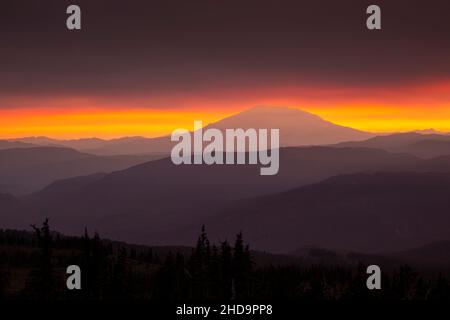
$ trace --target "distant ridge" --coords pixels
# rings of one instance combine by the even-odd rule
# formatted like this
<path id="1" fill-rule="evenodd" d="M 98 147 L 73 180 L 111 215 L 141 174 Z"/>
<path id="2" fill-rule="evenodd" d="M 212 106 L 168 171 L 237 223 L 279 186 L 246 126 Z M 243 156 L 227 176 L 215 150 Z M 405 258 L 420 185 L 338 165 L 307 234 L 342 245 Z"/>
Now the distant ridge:
<path id="1" fill-rule="evenodd" d="M 88 138 L 74 139 L 62 140 L 54 139 L 43 136 L 29 136 L 31 137 L 26 137 L 14 139 L 9 140 L 12 142 L 18 142 L 31 144 L 35 146 L 40 146 L 63 147 L 72 148 L 80 151 L 81 150 L 89 149 L 98 147 L 107 142 L 108 140 L 101 139 L 97 138 Z"/>
<path id="2" fill-rule="evenodd" d="M 0 140 L 0 150 L 10 149 L 19 148 L 27 148 L 36 147 L 37 145 L 29 143 L 18 141 L 12 141 L 4 140 Z"/>
<path id="3" fill-rule="evenodd" d="M 430 129 L 415 130 L 414 132 L 416 133 L 425 134 L 434 134 L 445 135 L 449 135 L 449 133 L 448 132 L 444 132 L 436 130 L 432 128 L 428 128 Z"/>
<path id="4" fill-rule="evenodd" d="M 335 145 L 337 147 L 355 147 L 376 148 L 391 152 L 402 153 L 406 153 L 423 158 L 432 158 L 444 155 L 450 155 L 450 135 L 437 134 L 433 133 L 426 134 L 414 132 L 409 132 L 405 133 L 399 133 L 388 135 L 374 137 L 367 140 L 359 141 L 352 141 L 340 143 Z"/>

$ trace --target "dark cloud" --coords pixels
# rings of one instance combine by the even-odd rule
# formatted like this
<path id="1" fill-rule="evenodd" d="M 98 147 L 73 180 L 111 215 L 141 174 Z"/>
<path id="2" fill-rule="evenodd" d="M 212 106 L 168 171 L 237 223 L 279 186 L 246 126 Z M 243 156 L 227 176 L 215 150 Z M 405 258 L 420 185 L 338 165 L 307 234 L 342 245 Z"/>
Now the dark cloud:
<path id="1" fill-rule="evenodd" d="M 2 95 L 143 95 L 202 92 L 219 88 L 252 88 L 298 84 L 363 86 L 382 85 L 450 79 L 450 0 L 416 0 L 376 1 L 354 0 L 267 1 L 263 0 L 107 0 L 82 0 L 74 1 L 52 0 L 2 0 L 0 7 L 0 91 Z M 368 31 L 365 27 L 365 8 L 374 2 L 382 7 L 382 31 Z M 82 6 L 82 31 L 68 31 L 65 27 L 65 9 L 70 3 Z"/>

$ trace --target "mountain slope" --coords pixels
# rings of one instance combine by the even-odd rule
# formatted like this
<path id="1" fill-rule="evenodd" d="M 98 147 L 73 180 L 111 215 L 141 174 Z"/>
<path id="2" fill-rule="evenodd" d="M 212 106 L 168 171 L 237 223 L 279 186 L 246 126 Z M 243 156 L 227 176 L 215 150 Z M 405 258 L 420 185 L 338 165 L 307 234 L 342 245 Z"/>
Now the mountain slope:
<path id="1" fill-rule="evenodd" d="M 429 139 L 425 139 L 420 141 L 412 143 L 403 147 L 399 148 L 398 152 L 403 152 L 415 155 L 419 157 L 426 158 L 432 158 L 444 155 L 450 155 L 450 139 L 447 141 L 435 140 Z"/>
<path id="2" fill-rule="evenodd" d="M 432 243 L 428 243 L 422 246 L 398 252 L 386 253 L 385 256 L 390 257 L 395 257 L 396 259 L 404 261 L 406 263 L 414 265 L 419 263 L 423 265 L 431 265 L 446 266 L 450 266 L 450 241 L 449 240 L 445 241 L 437 241 Z"/>
<path id="3" fill-rule="evenodd" d="M 338 143 L 339 141 L 358 140 L 363 140 L 373 136 L 372 134 L 346 127 L 340 126 L 324 120 L 318 116 L 298 109 L 275 107 L 265 107 L 261 106 L 250 109 L 219 121 L 208 126 L 208 128 L 217 128 L 223 130 L 229 128 L 241 128 L 245 129 L 252 128 L 276 128 L 280 129 L 280 145 L 283 147 L 289 146 L 320 145 Z"/>
<path id="4" fill-rule="evenodd" d="M 0 193 L 0 212 L 1 226 L 3 227 L 8 226 L 13 223 L 14 223 L 15 220 L 14 213 L 18 212 L 21 209 L 19 200 L 13 196 L 9 194 Z"/>
<path id="5" fill-rule="evenodd" d="M 86 225 L 96 228 L 107 236 L 124 240 L 152 244 L 179 244 L 193 236 L 185 237 L 172 232 L 192 223 L 196 224 L 196 231 L 206 218 L 216 213 L 218 208 L 239 199 L 288 190 L 295 187 L 315 183 L 334 175 L 359 172 L 398 171 L 408 167 L 418 166 L 421 160 L 408 155 L 397 155 L 374 149 L 310 147 L 286 148 L 280 150 L 280 170 L 277 176 L 260 176 L 259 165 L 218 165 L 214 166 L 200 165 L 174 166 L 169 159 L 162 159 L 135 166 L 125 170 L 111 173 L 75 187 L 79 180 L 68 179 L 51 185 L 41 191 L 21 199 L 26 208 L 16 214 L 18 226 L 22 226 L 32 220 L 39 220 L 45 215 L 51 217 L 57 228 L 64 232 L 77 232 Z"/>
<path id="6" fill-rule="evenodd" d="M 401 133 L 383 136 L 378 136 L 362 141 L 352 141 L 340 143 L 335 145 L 337 147 L 364 147 L 382 149 L 390 152 L 407 153 L 423 158 L 431 158 L 443 155 L 450 155 L 450 135 L 430 134 L 425 134 L 413 132 L 408 133 Z"/>
<path id="7" fill-rule="evenodd" d="M 9 140 L 12 142 L 19 142 L 32 144 L 35 146 L 58 147 L 63 147 L 70 148 L 78 150 L 83 150 L 98 147 L 107 142 L 107 140 L 100 139 L 96 138 L 88 138 L 76 139 L 62 140 L 54 139 L 42 136 L 37 137 L 33 136 L 31 137 L 26 137 L 14 139 Z"/>
<path id="8" fill-rule="evenodd" d="M 450 157 L 445 156 L 434 159 L 424 160 L 405 154 L 393 154 L 381 150 L 366 148 L 304 147 L 280 149 L 280 170 L 277 176 L 260 176 L 259 165 L 234 166 L 226 165 L 192 165 L 176 166 L 167 158 L 145 163 L 108 174 L 93 175 L 60 180 L 33 194 L 20 199 L 21 206 L 13 215 L 16 220 L 14 226 L 23 227 L 40 220 L 45 216 L 49 216 L 57 228 L 66 233 L 77 233 L 87 225 L 100 231 L 106 236 L 117 239 L 149 244 L 182 244 L 195 236 L 199 226 L 204 223 L 213 224 L 211 217 L 223 215 L 222 208 L 240 199 L 271 194 L 320 182 L 330 177 L 344 174 L 411 171 L 420 172 L 450 172 Z M 242 226 L 239 222 L 226 229 L 227 223 L 220 224 L 220 230 L 234 232 Z M 257 239 L 254 243 L 274 249 L 281 250 L 275 242 L 268 244 Z M 293 249 L 298 248 L 302 243 L 293 243 Z M 280 214 L 280 218 L 285 209 L 281 205 Z M 414 198 L 419 195 L 412 193 L 408 197 Z M 356 208 L 360 202 L 354 201 Z M 364 206 L 360 212 L 366 212 Z M 331 243 L 326 242 L 325 248 Z M 392 190 L 393 195 L 398 191 Z"/>
<path id="9" fill-rule="evenodd" d="M 0 140 L 0 150 L 10 149 L 19 148 L 26 148 L 37 147 L 37 145 L 34 145 L 30 143 L 28 143 L 16 141 Z"/>
<path id="10" fill-rule="evenodd" d="M 352 250 L 363 252 L 384 252 L 404 249 L 422 245 L 433 241 L 450 239 L 450 196 L 450 173 L 420 173 L 405 172 L 399 173 L 356 174 L 333 177 L 320 183 L 273 195 L 245 200 L 224 210 L 222 214 L 207 222 L 210 234 L 222 239 L 231 235 L 239 227 L 255 248 L 264 249 L 273 252 L 290 252 L 303 245 L 315 245 L 327 248 Z"/>
<path id="11" fill-rule="evenodd" d="M 166 155 L 170 154 L 173 144 L 170 139 L 170 136 L 165 136 L 154 138 L 134 137 L 127 137 L 109 140 L 94 148 L 87 148 L 83 150 L 87 152 L 98 155 L 112 155 L 147 154 L 159 154 Z"/>
<path id="12" fill-rule="evenodd" d="M 125 168 L 154 159 L 150 156 L 113 156 L 109 157 L 97 156 L 79 152 L 72 149 L 52 147 L 36 147 L 32 148 L 25 148 L 0 150 L 0 192 L 18 194 L 22 194 L 36 191 L 51 183 L 55 180 L 100 172 L 110 172 Z"/>

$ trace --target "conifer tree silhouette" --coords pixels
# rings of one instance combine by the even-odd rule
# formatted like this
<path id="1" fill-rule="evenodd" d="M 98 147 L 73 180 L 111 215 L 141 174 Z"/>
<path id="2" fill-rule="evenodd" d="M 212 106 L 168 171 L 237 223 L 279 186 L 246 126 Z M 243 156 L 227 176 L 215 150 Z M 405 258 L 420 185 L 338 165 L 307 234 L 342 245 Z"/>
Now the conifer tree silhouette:
<path id="1" fill-rule="evenodd" d="M 34 285 L 37 292 L 38 297 L 47 300 L 52 297 L 53 281 L 51 255 L 51 237 L 49 223 L 49 218 L 45 218 L 41 228 L 37 227 L 34 224 L 30 226 L 34 229 L 40 251 L 40 257 L 39 270 L 38 270 L 34 280 Z"/>

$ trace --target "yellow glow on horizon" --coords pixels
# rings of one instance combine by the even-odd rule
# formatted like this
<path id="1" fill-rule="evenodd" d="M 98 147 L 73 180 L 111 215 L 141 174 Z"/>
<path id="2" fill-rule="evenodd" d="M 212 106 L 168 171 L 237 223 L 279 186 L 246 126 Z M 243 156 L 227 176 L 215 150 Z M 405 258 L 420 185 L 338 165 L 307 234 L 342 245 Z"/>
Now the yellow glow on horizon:
<path id="1" fill-rule="evenodd" d="M 57 112 L 53 110 L 21 110 L 0 111 L 0 139 L 4 139 L 31 136 L 45 136 L 53 138 L 68 139 L 94 137 L 109 139 L 127 136 L 134 136 L 155 137 L 168 134 L 178 128 L 185 128 L 191 130 L 195 120 L 202 120 L 204 125 L 217 121 L 227 115 L 221 112 L 205 113 L 186 111 L 123 110 L 90 110 Z"/>
<path id="2" fill-rule="evenodd" d="M 240 105 L 233 109 L 211 108 L 204 107 L 195 111 L 190 110 L 161 110 L 116 108 L 76 109 L 34 108 L 0 109 L 0 139 L 15 138 L 29 136 L 44 136 L 61 139 L 69 139 L 95 137 L 108 139 L 129 136 L 155 137 L 170 134 L 174 129 L 181 128 L 192 129 L 194 120 L 202 120 L 204 125 L 220 120 L 227 116 L 252 107 L 256 104 L 251 103 L 247 105 Z M 428 129 L 432 128 L 436 130 L 450 132 L 450 105 L 442 104 L 427 108 L 418 106 L 404 107 L 389 105 L 371 104 L 336 104 L 332 106 L 316 105 L 305 107 L 278 101 L 271 101 L 268 105 L 285 106 L 304 110 L 317 115 L 328 121 L 341 125 L 361 130 L 373 132 L 399 132 Z"/>
<path id="3" fill-rule="evenodd" d="M 417 106 L 398 108 L 400 107 L 381 105 L 366 105 L 364 106 L 346 105 L 330 108 L 313 108 L 307 110 L 318 115 L 327 120 L 337 124 L 375 133 L 380 132 L 399 132 L 429 129 L 434 129 L 438 131 L 443 131 L 450 132 L 450 104 L 448 105 L 439 105 L 427 108 L 421 108 Z"/>

